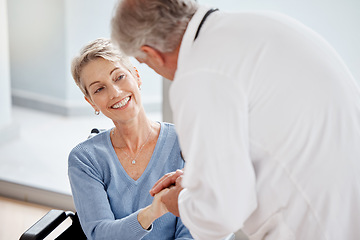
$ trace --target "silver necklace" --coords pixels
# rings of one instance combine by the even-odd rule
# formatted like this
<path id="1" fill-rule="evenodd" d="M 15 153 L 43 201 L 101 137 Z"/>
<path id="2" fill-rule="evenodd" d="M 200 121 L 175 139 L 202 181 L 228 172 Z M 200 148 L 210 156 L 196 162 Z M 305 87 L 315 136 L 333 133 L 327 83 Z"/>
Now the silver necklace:
<path id="1" fill-rule="evenodd" d="M 150 126 L 150 130 L 149 133 L 145 142 L 140 148 L 140 149 L 135 156 L 131 161 L 131 162 L 134 166 L 136 164 L 136 160 L 143 148 L 147 143 L 149 139 L 151 134 L 151 130 L 152 130 Z M 116 147 L 114 148 L 119 148 L 127 157 L 127 158 L 131 159 L 130 155 L 123 150 L 122 148 Z M 114 135 L 114 133 L 115 127 L 112 131 L 112 135 Z"/>

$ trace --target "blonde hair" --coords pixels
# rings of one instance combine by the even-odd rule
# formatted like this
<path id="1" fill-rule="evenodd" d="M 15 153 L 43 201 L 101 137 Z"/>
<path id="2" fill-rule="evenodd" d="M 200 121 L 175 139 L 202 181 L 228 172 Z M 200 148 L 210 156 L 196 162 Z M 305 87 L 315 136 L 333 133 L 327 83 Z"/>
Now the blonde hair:
<path id="1" fill-rule="evenodd" d="M 85 96 L 89 97 L 89 94 L 86 88 L 82 83 L 80 76 L 83 69 L 85 65 L 94 60 L 98 58 L 102 58 L 109 61 L 114 62 L 119 62 L 131 73 L 135 76 L 136 74 L 135 69 L 128 57 L 123 54 L 111 41 L 110 39 L 104 38 L 99 38 L 90 42 L 81 49 L 78 55 L 73 58 L 71 66 L 71 70 L 72 76 L 75 82 L 80 89 L 84 94 Z"/>
<path id="2" fill-rule="evenodd" d="M 180 43 L 188 23 L 198 8 L 198 4 L 193 0 L 121 0 L 115 10 L 112 20 L 112 38 L 127 55 L 142 58 L 143 54 L 140 48 L 144 45 L 150 46 L 164 53 L 173 51 Z"/>

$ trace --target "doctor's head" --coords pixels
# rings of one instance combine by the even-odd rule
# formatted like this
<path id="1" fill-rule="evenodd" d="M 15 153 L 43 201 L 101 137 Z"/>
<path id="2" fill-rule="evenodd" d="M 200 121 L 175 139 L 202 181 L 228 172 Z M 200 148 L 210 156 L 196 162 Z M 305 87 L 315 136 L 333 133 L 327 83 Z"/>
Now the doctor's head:
<path id="1" fill-rule="evenodd" d="M 112 22 L 112 38 L 119 46 L 123 52 L 130 56 L 134 57 L 140 62 L 146 63 L 149 67 L 153 69 L 158 73 L 168 79 L 173 79 L 177 66 L 177 57 L 182 38 L 188 23 L 198 8 L 197 3 L 193 0 L 120 0 L 116 7 Z"/>

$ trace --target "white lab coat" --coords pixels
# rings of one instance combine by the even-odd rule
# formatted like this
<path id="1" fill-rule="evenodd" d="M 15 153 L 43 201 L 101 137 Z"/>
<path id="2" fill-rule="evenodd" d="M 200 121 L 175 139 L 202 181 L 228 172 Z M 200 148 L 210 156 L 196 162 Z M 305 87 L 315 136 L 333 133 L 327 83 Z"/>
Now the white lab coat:
<path id="1" fill-rule="evenodd" d="M 178 67 L 170 92 L 170 101 L 179 138 L 186 164 L 183 182 L 184 189 L 178 199 L 181 218 L 196 239 L 212 240 L 219 239 L 241 228 L 251 239 L 282 240 L 292 239 L 311 240 L 360 239 L 360 139 L 360 91 L 346 66 L 333 49 L 316 33 L 294 20 L 282 15 L 268 12 L 236 13 L 215 12 L 208 17 L 200 31 L 199 37 L 194 41 L 195 31 L 208 8 L 201 7 L 192 18 L 184 35 L 178 60 Z"/>

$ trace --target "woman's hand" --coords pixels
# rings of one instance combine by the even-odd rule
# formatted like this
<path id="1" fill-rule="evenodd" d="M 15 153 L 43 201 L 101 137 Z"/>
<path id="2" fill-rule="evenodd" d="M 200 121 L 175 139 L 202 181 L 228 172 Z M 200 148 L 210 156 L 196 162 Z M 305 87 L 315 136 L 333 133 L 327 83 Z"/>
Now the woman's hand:
<path id="1" fill-rule="evenodd" d="M 155 219 L 159 218 L 160 217 L 166 213 L 169 212 L 165 205 L 162 201 L 162 196 L 163 196 L 170 190 L 168 189 L 163 189 L 161 192 L 157 193 L 154 197 L 154 199 L 151 205 L 151 207 L 152 213 Z"/>
<path id="2" fill-rule="evenodd" d="M 168 212 L 167 208 L 161 200 L 162 196 L 167 193 L 170 189 L 163 189 L 163 190 L 156 194 L 154 197 L 152 204 L 146 207 L 139 212 L 138 216 L 138 220 L 140 224 L 144 229 L 148 229 L 155 220 L 163 215 Z"/>

